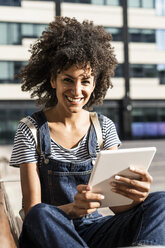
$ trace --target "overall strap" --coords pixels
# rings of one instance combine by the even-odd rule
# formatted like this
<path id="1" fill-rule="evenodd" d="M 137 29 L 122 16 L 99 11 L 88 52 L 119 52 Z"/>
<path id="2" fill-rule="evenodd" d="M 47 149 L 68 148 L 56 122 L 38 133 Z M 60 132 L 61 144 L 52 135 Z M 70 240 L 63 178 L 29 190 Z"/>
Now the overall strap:
<path id="1" fill-rule="evenodd" d="M 43 111 L 41 109 L 41 111 L 33 113 L 32 116 L 32 117 L 37 123 L 39 128 L 38 133 L 39 137 L 39 141 L 40 153 L 42 153 L 46 156 L 49 156 L 51 153 L 51 141 L 49 128 L 47 120 Z"/>
<path id="2" fill-rule="evenodd" d="M 51 153 L 51 149 L 50 136 L 48 124 L 45 116 L 43 112 L 44 111 L 41 111 L 34 113 L 32 116 L 36 121 L 39 127 L 39 130 L 37 130 L 37 129 L 33 123 L 26 117 L 20 120 L 20 122 L 22 122 L 26 124 L 29 128 L 31 131 L 35 141 L 37 151 L 39 155 L 43 152 L 46 154 L 44 155 L 50 155 Z M 99 115 L 95 112 L 90 112 L 90 118 L 93 125 L 91 128 L 92 129 L 94 128 L 95 133 L 96 137 L 96 140 L 98 143 L 101 151 L 103 148 L 103 141 L 101 125 L 102 123 L 101 115 Z M 92 141 L 91 143 L 91 136 L 90 134 L 88 144 L 91 155 L 94 156 L 95 154 L 95 145 Z M 47 135 L 44 134 L 46 132 L 43 132 L 44 130 L 46 131 Z"/>
<path id="3" fill-rule="evenodd" d="M 103 148 L 103 142 L 102 131 L 99 119 L 98 120 L 98 116 L 96 112 L 90 112 L 90 116 L 93 126 L 94 126 L 97 138 L 97 140 L 101 151 Z"/>
<path id="4" fill-rule="evenodd" d="M 101 129 L 103 122 L 103 116 L 99 114 L 95 113 L 90 113 L 91 125 L 89 132 L 88 139 L 88 151 L 90 156 L 94 159 L 95 159 L 97 155 L 96 150 L 97 145 L 98 143 L 101 151 L 103 148 L 103 144 L 102 129 Z"/>
<path id="5" fill-rule="evenodd" d="M 20 122 L 24 122 L 30 129 L 34 137 L 36 145 L 36 148 L 39 155 L 42 153 L 46 155 L 47 156 L 51 154 L 51 143 L 50 138 L 49 127 L 45 116 L 43 112 L 44 111 L 41 111 L 33 113 L 31 117 L 36 121 L 39 128 L 37 131 L 37 129 L 33 123 L 26 117 L 21 120 Z"/>
<path id="6" fill-rule="evenodd" d="M 33 123 L 26 117 L 24 117 L 24 118 L 20 120 L 20 122 L 26 124 L 24 125 L 28 126 L 31 131 L 35 141 L 36 149 L 38 154 L 40 154 L 40 151 L 38 139 L 38 133 L 37 129 Z"/>

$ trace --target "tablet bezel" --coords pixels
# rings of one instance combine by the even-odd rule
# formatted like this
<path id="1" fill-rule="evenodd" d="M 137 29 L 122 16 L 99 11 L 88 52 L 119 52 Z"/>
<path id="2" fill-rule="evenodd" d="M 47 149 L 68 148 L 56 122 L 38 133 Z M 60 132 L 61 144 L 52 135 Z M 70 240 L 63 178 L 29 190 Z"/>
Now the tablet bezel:
<path id="1" fill-rule="evenodd" d="M 112 207 L 117 206 L 128 205 L 132 203 L 132 200 L 128 198 L 111 191 L 112 185 L 111 187 L 110 183 L 114 178 L 115 175 L 121 175 L 131 177 L 138 179 L 138 175 L 132 172 L 128 169 L 130 165 L 131 166 L 142 168 L 147 171 L 152 161 L 156 151 L 156 147 L 144 147 L 140 148 L 133 148 L 113 150 L 103 150 L 99 152 L 95 162 L 95 164 L 89 180 L 89 185 L 92 186 L 92 192 L 104 194 L 105 198 L 101 203 L 101 207 Z"/>

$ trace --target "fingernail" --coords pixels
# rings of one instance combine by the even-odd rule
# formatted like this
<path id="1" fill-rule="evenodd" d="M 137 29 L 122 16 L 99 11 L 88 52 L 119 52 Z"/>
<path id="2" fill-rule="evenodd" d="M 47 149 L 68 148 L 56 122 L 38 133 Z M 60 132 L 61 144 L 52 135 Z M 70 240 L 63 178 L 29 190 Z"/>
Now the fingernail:
<path id="1" fill-rule="evenodd" d="M 129 167 L 131 171 L 134 171 L 135 169 L 135 167 L 133 166 L 131 166 Z"/>
<path id="2" fill-rule="evenodd" d="M 100 198 L 103 199 L 106 197 L 104 195 L 100 195 Z"/>
<path id="3" fill-rule="evenodd" d="M 115 178 L 117 180 L 121 179 L 120 178 L 120 176 L 116 175 Z"/>

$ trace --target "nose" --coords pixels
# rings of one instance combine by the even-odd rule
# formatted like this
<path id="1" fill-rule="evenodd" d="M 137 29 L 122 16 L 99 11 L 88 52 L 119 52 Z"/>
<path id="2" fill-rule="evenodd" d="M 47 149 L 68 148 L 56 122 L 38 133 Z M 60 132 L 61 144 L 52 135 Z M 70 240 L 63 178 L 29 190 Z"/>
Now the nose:
<path id="1" fill-rule="evenodd" d="M 81 94 L 82 87 L 80 82 L 75 82 L 73 86 L 72 87 L 72 94 L 75 96 L 80 96 Z"/>

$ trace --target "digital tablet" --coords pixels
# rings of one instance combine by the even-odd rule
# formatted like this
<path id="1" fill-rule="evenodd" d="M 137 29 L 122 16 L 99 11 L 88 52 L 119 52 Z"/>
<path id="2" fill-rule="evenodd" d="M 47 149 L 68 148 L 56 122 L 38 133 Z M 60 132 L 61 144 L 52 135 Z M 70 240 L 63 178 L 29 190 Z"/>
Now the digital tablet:
<path id="1" fill-rule="evenodd" d="M 147 171 L 151 163 L 153 158 L 156 151 L 156 147 L 145 147 L 143 148 L 134 148 L 114 150 L 108 150 L 100 151 L 97 156 L 93 170 L 90 177 L 89 183 L 92 187 L 92 192 L 99 193 L 103 194 L 105 198 L 101 202 L 101 207 L 111 207 L 115 206 L 128 205 L 132 203 L 132 200 L 126 197 L 111 191 L 112 185 L 111 187 L 110 182 L 115 180 L 115 175 L 119 175 L 133 178 L 138 179 L 140 176 L 130 171 L 129 168 L 131 166 L 143 168 Z"/>

